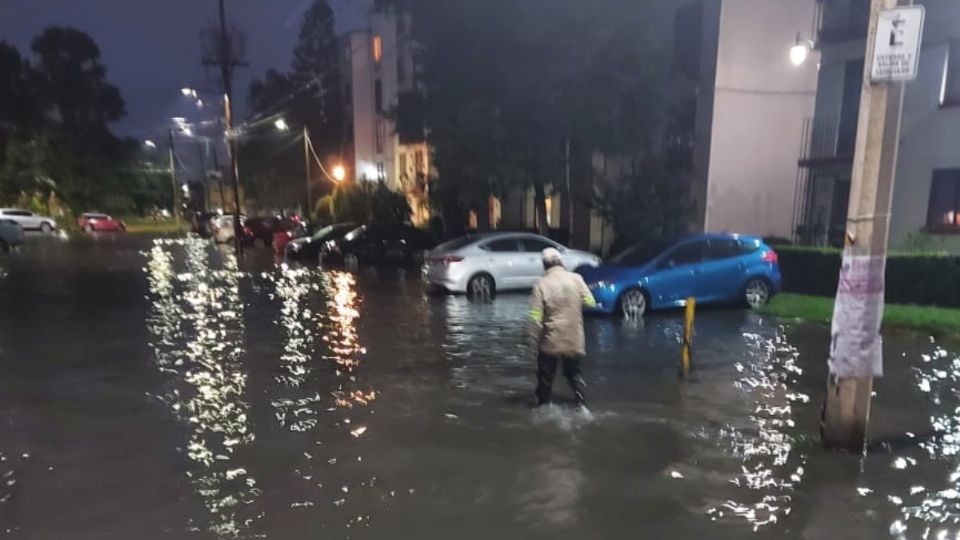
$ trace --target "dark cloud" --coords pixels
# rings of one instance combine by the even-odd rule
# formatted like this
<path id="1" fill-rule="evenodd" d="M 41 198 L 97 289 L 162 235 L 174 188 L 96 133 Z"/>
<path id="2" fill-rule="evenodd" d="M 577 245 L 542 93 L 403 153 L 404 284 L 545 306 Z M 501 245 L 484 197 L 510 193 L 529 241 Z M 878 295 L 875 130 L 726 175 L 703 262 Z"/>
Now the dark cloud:
<path id="1" fill-rule="evenodd" d="M 161 131 L 170 116 L 197 116 L 197 110 L 179 95 L 179 87 L 190 86 L 211 90 L 217 90 L 216 79 L 208 79 L 201 64 L 200 32 L 217 18 L 217 1 L 211 0 L 0 0 L 0 39 L 11 42 L 23 52 L 29 51 L 30 40 L 44 28 L 51 25 L 72 26 L 90 34 L 98 42 L 111 81 L 119 86 L 127 103 L 127 117 L 115 126 L 118 132 L 138 137 L 150 137 Z M 251 67 L 239 70 L 236 85 L 238 92 L 245 93 L 251 77 L 260 75 L 268 69 L 288 67 L 302 15 L 311 0 L 227 0 L 228 16 L 231 23 L 247 35 L 246 55 Z M 338 16 L 338 27 L 340 32 L 364 25 L 367 0 L 330 0 Z M 245 100 L 241 94 L 238 112 L 246 112 Z"/>

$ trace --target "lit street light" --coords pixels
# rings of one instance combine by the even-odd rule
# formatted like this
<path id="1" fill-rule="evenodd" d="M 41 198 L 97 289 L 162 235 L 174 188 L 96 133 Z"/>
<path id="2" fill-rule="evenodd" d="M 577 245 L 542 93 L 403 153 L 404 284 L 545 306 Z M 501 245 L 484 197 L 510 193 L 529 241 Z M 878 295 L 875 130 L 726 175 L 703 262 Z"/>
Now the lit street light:
<path id="1" fill-rule="evenodd" d="M 800 66 L 807 60 L 810 50 L 814 48 L 814 44 L 811 40 L 803 39 L 799 33 L 796 38 L 795 46 L 791 47 L 789 55 L 791 62 L 794 66 Z"/>
<path id="2" fill-rule="evenodd" d="M 157 147 L 156 143 L 153 141 L 149 139 L 148 139 L 143 142 L 143 143 L 145 147 L 152 149 L 156 149 Z"/>
<path id="3" fill-rule="evenodd" d="M 196 98 L 197 96 L 197 92 L 194 88 L 185 87 L 181 89 L 181 94 L 186 97 L 191 97 Z"/>
<path id="4" fill-rule="evenodd" d="M 275 128 L 280 131 L 289 131 L 289 126 L 285 120 L 286 119 L 280 118 L 274 122 L 274 124 Z"/>
<path id="5" fill-rule="evenodd" d="M 333 167 L 332 172 L 333 177 L 337 182 L 341 182 L 345 179 L 346 175 L 346 171 L 343 165 L 339 164 Z"/>

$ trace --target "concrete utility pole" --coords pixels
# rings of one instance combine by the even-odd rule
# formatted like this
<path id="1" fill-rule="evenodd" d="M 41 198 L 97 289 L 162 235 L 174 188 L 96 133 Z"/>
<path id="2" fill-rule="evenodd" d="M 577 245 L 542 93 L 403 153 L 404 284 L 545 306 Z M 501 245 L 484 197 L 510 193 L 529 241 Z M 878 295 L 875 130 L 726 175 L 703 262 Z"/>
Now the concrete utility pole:
<path id="1" fill-rule="evenodd" d="M 898 7 L 898 0 L 871 0 L 869 30 L 867 36 L 864 74 L 852 175 L 843 261 L 833 320 L 830 369 L 821 425 L 822 441 L 826 447 L 859 452 L 864 449 L 872 395 L 873 377 L 882 374 L 882 351 L 879 333 L 883 312 L 884 275 L 892 197 L 896 166 L 903 93 L 903 82 L 871 83 L 871 67 L 881 10 Z"/>
<path id="2" fill-rule="evenodd" d="M 310 221 L 312 217 L 312 196 L 311 171 L 311 165 L 309 128 L 304 124 L 303 131 L 304 152 L 305 162 L 306 201 L 307 202 L 305 212 L 307 221 Z"/>
<path id="3" fill-rule="evenodd" d="M 175 224 L 178 232 L 180 231 L 180 220 L 178 196 L 178 185 L 176 171 L 176 165 L 173 129 L 168 129 L 169 156 L 171 177 L 172 199 L 172 212 L 175 220 Z"/>

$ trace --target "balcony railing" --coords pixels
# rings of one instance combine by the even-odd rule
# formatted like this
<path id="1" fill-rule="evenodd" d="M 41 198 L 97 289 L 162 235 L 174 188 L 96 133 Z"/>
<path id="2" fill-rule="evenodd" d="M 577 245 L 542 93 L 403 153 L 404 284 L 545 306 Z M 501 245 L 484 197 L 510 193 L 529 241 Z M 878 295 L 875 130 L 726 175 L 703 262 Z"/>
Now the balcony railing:
<path id="1" fill-rule="evenodd" d="M 819 164 L 838 164 L 851 163 L 853 155 L 856 137 L 856 124 L 854 119 L 842 123 L 838 117 L 830 116 L 826 117 L 811 117 L 806 119 L 803 124 L 802 145 L 798 161 L 801 166 L 806 167 L 815 166 Z"/>

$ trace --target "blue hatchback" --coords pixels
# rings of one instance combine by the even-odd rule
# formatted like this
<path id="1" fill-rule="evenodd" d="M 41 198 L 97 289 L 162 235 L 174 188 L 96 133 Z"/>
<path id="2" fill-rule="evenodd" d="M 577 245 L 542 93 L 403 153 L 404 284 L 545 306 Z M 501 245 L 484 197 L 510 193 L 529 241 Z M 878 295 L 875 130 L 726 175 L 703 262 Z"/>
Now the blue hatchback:
<path id="1" fill-rule="evenodd" d="M 699 304 L 718 303 L 743 303 L 754 308 L 762 307 L 780 290 L 782 283 L 777 254 L 759 238 L 732 234 L 703 234 L 685 238 L 661 249 L 644 246 L 635 246 L 610 259 L 606 264 L 596 268 L 586 268 L 581 271 L 598 305 L 592 311 L 609 314 L 617 313 L 630 317 L 642 316 L 648 309 L 660 309 L 684 306 L 687 298 L 694 297 Z"/>

